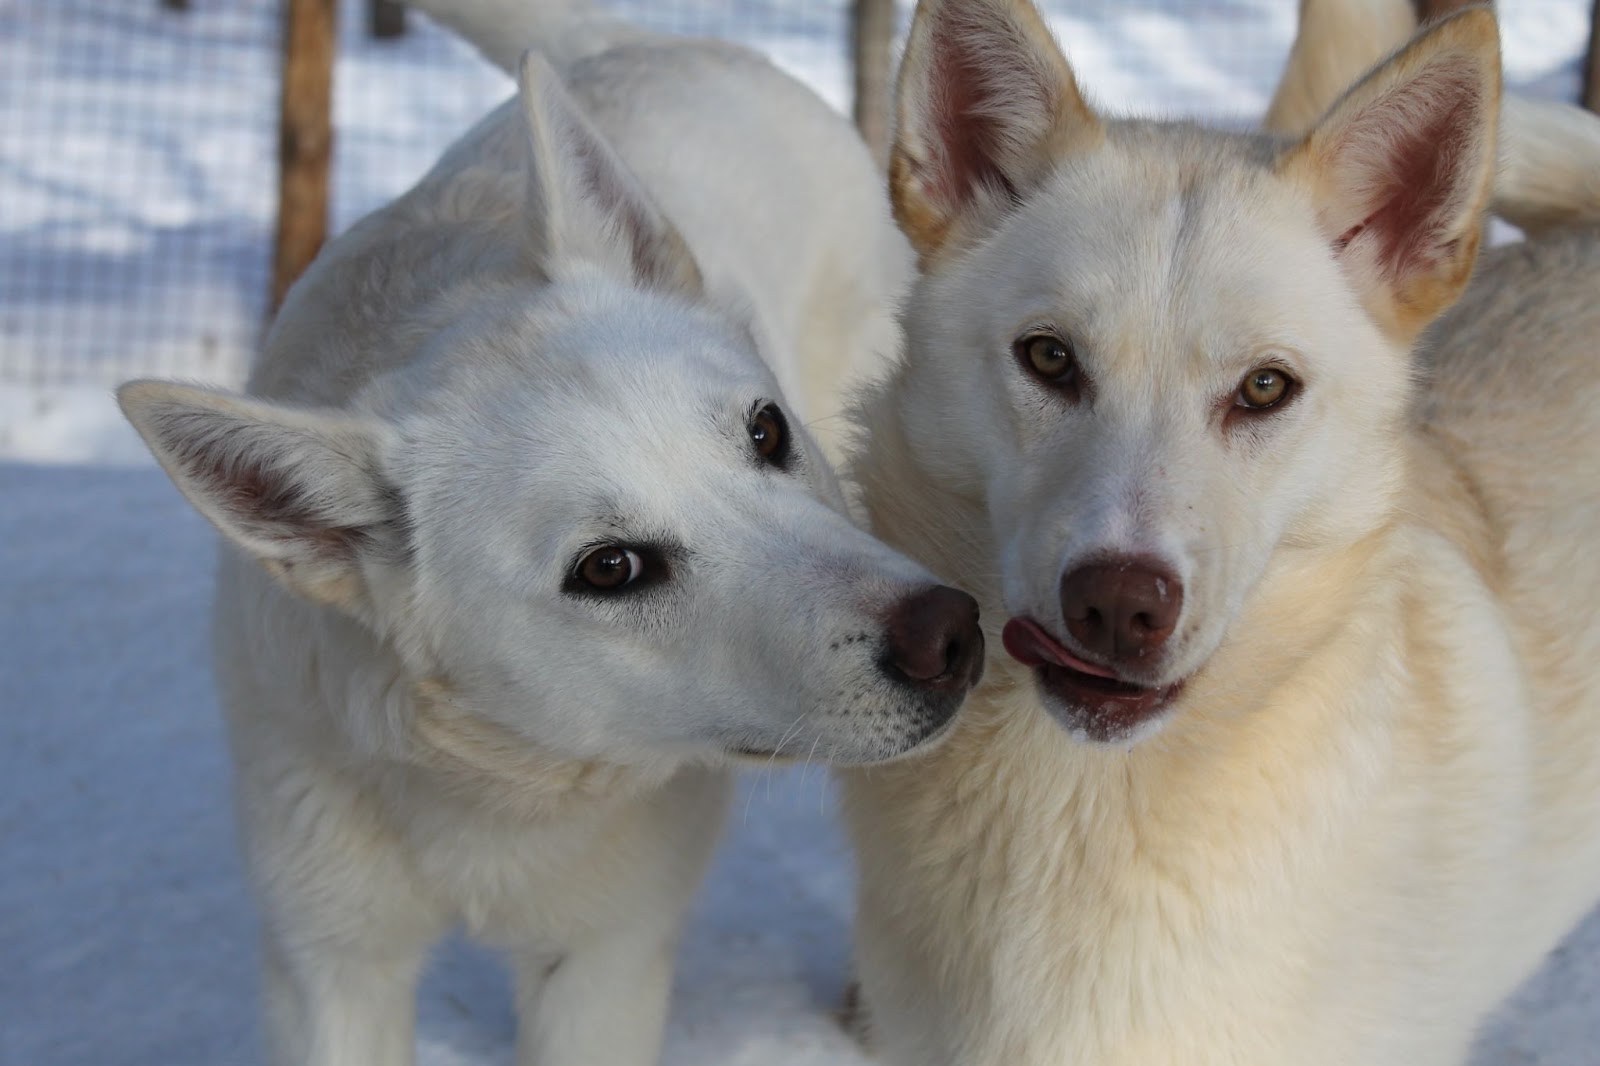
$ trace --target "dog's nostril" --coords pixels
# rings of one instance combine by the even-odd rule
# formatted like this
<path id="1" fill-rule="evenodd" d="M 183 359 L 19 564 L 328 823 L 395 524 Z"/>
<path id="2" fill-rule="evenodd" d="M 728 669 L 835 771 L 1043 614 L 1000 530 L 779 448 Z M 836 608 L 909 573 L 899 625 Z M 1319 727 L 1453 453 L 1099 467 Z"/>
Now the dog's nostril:
<path id="1" fill-rule="evenodd" d="M 963 657 L 963 646 L 959 638 L 952 638 L 947 644 L 945 650 L 943 675 L 948 676 L 955 672 Z"/>

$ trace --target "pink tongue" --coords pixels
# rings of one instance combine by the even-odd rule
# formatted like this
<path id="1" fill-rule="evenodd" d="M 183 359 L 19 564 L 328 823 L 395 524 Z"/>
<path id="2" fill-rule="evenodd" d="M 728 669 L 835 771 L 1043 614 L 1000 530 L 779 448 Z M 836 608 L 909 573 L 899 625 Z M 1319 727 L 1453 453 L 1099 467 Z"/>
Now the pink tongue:
<path id="1" fill-rule="evenodd" d="M 1077 657 L 1056 641 L 1033 620 L 1022 618 L 1013 618 L 1006 623 L 1002 632 L 1002 642 L 1008 653 L 1019 662 L 1028 666 L 1051 664 L 1064 667 L 1094 676 L 1116 680 L 1118 676 L 1106 667 L 1091 663 Z"/>

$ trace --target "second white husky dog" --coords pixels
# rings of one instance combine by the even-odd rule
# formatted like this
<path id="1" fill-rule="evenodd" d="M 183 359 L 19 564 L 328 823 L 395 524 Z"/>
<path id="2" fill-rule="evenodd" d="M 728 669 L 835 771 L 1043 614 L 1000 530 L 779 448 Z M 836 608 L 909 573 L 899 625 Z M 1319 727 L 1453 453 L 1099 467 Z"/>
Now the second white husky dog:
<path id="1" fill-rule="evenodd" d="M 1030 0 L 922 0 L 904 58 L 892 192 L 925 268 L 908 309 L 905 362 L 865 407 L 868 442 L 858 468 L 876 531 L 976 592 L 1014 661 L 996 661 L 947 743 L 925 758 L 844 777 L 861 870 L 859 964 L 871 1037 L 889 1066 L 1438 1066 L 1461 1062 L 1481 1015 L 1530 971 L 1600 894 L 1600 417 L 1600 241 L 1587 232 L 1497 250 L 1463 304 L 1440 321 L 1471 276 L 1494 173 L 1500 84 L 1496 24 L 1488 10 L 1469 10 L 1435 26 L 1363 79 L 1295 140 L 1207 132 L 1189 125 L 1106 121 L 1085 105 L 1066 62 Z"/>
<path id="2" fill-rule="evenodd" d="M 150 381 L 123 388 L 123 407 L 183 492 L 227 537 L 216 615 L 218 667 L 237 768 L 238 807 L 253 880 L 265 913 L 265 991 L 273 1061 L 318 1066 L 394 1066 L 412 1060 L 414 985 L 428 949 L 454 923 L 509 951 L 518 977 L 519 1061 L 530 1066 L 644 1066 L 657 1057 L 678 927 L 719 831 L 730 757 L 773 753 L 850 763 L 892 758 L 942 731 L 983 663 L 974 602 L 852 526 L 826 461 L 785 400 L 781 384 L 835 379 L 839 364 L 893 343 L 888 304 L 903 250 L 865 149 L 842 118 L 758 57 L 725 45 L 641 36 L 608 24 L 544 22 L 536 5 L 436 5 L 502 56 L 510 43 L 588 41 L 590 54 L 556 53 L 573 92 L 535 55 L 522 68 L 521 95 L 469 133 L 417 187 L 331 245 L 290 295 L 245 397 Z"/>

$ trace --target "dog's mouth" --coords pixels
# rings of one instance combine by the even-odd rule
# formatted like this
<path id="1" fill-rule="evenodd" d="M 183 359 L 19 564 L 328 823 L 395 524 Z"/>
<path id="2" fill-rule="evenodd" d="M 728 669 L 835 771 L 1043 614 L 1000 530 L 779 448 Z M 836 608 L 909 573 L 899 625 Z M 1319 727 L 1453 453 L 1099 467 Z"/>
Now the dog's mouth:
<path id="1" fill-rule="evenodd" d="M 758 761 L 764 765 L 788 765 L 799 760 L 798 756 L 773 749 L 762 749 L 754 747 L 737 746 L 726 749 L 726 754 L 736 761 Z"/>
<path id="2" fill-rule="evenodd" d="M 1127 740 L 1163 713 L 1184 685 L 1182 681 L 1160 686 L 1148 686 L 1123 679 L 1112 668 L 1088 661 L 1070 651 L 1032 619 L 1012 617 L 1001 632 L 1005 649 L 1016 661 L 1034 669 L 1037 682 L 1048 697 L 1046 707 L 1069 730 L 1082 733 L 1095 742 L 1110 743 Z"/>

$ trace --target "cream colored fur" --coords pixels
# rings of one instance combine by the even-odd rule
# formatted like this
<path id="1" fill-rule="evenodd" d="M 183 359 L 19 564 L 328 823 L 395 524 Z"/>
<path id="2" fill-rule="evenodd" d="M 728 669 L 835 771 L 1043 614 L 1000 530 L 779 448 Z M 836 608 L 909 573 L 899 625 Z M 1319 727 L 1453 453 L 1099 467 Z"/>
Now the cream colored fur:
<path id="1" fill-rule="evenodd" d="M 1559 233 L 1486 253 L 1465 296 L 1448 314 L 1471 264 L 1493 150 L 1494 24 L 1482 10 L 1446 22 L 1363 82 L 1299 145 L 1100 118 L 1082 109 L 1076 89 L 1031 83 L 1008 99 L 1041 101 L 1024 124 L 981 104 L 953 117 L 939 107 L 962 97 L 934 45 L 941 23 L 986 34 L 983 75 L 997 85 L 1055 69 L 1060 56 L 1022 0 L 922 0 L 902 73 L 899 218 L 943 220 L 909 232 L 925 263 L 908 311 L 905 361 L 862 405 L 865 444 L 855 463 L 876 532 L 979 597 L 993 650 L 987 675 L 947 744 L 913 761 L 841 775 L 860 871 L 858 959 L 870 1040 L 885 1066 L 1444 1066 L 1462 1063 L 1478 1022 L 1600 897 L 1600 553 L 1599 241 L 1592 232 Z M 1005 618 L 1026 614 L 1058 627 L 1057 579 L 1076 557 L 1104 549 L 1162 552 L 1186 581 L 1185 612 L 1159 680 L 1187 679 L 1160 719 L 1118 744 L 1091 743 L 1055 720 L 1068 714 L 994 639 Z M 1417 258 L 1396 265 L 1359 247 L 1387 149 L 1405 136 L 1384 114 L 1431 121 L 1460 102 L 1480 115 L 1448 128 L 1455 161 Z M 1217 430 L 1213 406 L 1265 351 L 1302 376 L 1303 395 L 1245 442 Z M 1042 390 L 1019 370 L 1011 339 L 1043 322 L 1071 335 L 1093 397 L 1073 403 Z M 969 172 L 990 185 L 973 195 L 922 146 L 937 121 L 965 147 L 1006 146 Z M 1340 179 L 1335 154 L 1360 146 L 1373 181 Z M 982 127 L 998 115 L 1024 147 Z"/>
<path id="2" fill-rule="evenodd" d="M 1600 117 L 1587 110 L 1509 92 L 1503 99 L 1500 167 L 1493 204 L 1493 211 L 1530 233 L 1554 227 L 1600 223 Z M 1294 135 L 1307 129 L 1359 75 L 1406 41 L 1417 28 L 1416 6 L 1412 0 L 1301 0 L 1299 32 L 1263 125 L 1269 132 Z"/>

